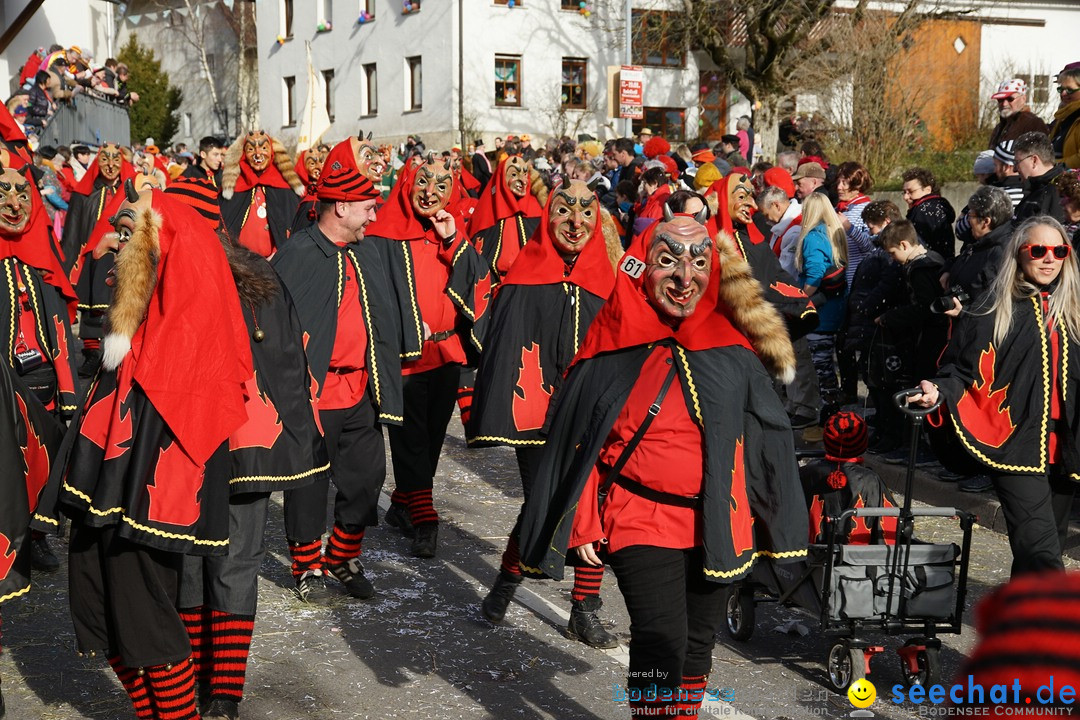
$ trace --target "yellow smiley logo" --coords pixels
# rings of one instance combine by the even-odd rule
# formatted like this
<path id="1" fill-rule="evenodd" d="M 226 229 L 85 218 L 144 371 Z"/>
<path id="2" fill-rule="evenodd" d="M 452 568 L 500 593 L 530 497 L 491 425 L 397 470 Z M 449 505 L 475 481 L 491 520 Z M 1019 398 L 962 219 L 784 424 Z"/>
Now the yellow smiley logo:
<path id="1" fill-rule="evenodd" d="M 876 688 L 871 682 L 865 679 L 859 679 L 850 685 L 848 692 L 848 698 L 852 705 L 857 708 L 866 708 L 873 704 L 876 698 Z"/>

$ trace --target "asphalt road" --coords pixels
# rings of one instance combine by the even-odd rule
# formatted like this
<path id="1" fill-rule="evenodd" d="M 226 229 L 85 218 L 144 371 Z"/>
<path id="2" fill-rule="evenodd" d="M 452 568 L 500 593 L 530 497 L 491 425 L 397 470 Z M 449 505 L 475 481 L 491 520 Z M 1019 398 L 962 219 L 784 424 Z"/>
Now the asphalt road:
<path id="1" fill-rule="evenodd" d="M 477 606 L 495 575 L 499 557 L 521 499 L 513 452 L 507 449 L 467 450 L 459 421 L 453 419 L 436 483 L 436 504 L 443 518 L 438 557 L 430 561 L 410 557 L 406 540 L 385 525 L 367 531 L 363 559 L 378 592 L 370 602 L 349 600 L 335 584 L 325 605 L 304 605 L 293 596 L 278 499 L 267 531 L 268 552 L 260 580 L 260 601 L 242 717 L 280 720 L 386 718 L 586 720 L 629 717 L 626 705 L 613 700 L 614 689 L 625 681 L 629 625 L 613 575 L 608 572 L 602 592 L 606 604 L 601 614 L 623 643 L 614 651 L 597 651 L 563 635 L 571 584 L 528 582 L 499 628 L 483 620 Z M 103 659 L 77 658 L 69 617 L 65 568 L 55 574 L 37 576 L 33 592 L 3 607 L 4 650 L 0 667 L 9 718 L 16 720 L 132 719 L 131 705 Z M 731 689 L 731 703 L 708 703 L 701 716 L 773 720 L 847 716 L 853 709 L 848 699 L 827 690 L 824 663 L 830 640 L 820 633 L 816 618 L 798 609 L 760 605 L 754 637 L 742 643 L 720 635 L 709 687 Z M 962 635 L 944 636 L 942 659 L 946 678 L 954 675 L 976 640 L 970 607 L 991 588 L 1007 580 L 1010 557 L 1005 536 L 977 526 L 974 537 L 967 611 Z M 871 709 L 879 718 L 917 717 L 917 708 L 888 703 L 889 688 L 902 681 L 896 649 L 906 637 L 880 638 L 886 651 L 873 660 L 871 676 L 880 696 Z M 929 539 L 958 539 L 956 522 L 936 520 L 918 528 L 918 536 Z M 66 553 L 66 541 L 53 539 L 54 547 Z"/>

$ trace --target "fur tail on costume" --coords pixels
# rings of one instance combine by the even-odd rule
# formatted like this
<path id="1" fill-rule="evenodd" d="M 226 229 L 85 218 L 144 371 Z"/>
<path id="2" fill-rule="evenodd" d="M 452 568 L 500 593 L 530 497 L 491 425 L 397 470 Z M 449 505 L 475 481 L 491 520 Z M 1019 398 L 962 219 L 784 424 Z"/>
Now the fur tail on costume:
<path id="1" fill-rule="evenodd" d="M 767 370 L 782 382 L 789 383 L 794 380 L 796 363 L 794 352 L 789 335 L 780 313 L 764 299 L 761 285 L 753 275 L 748 262 L 737 253 L 730 235 L 722 232 L 717 235 L 717 248 L 721 266 L 720 299 L 730 308 L 735 326 L 748 338 Z"/>
<path id="2" fill-rule="evenodd" d="M 274 155 L 273 162 L 285 180 L 297 195 L 301 197 L 305 195 L 306 189 L 302 181 L 296 172 L 293 160 L 283 145 L 278 139 L 272 137 L 271 142 Z"/>
<path id="3" fill-rule="evenodd" d="M 530 167 L 530 188 L 532 193 L 542 207 L 546 206 L 549 194 L 549 190 L 540 172 Z"/>
<path id="4" fill-rule="evenodd" d="M 102 344 L 103 349 L 102 364 L 107 371 L 115 370 L 131 348 L 131 340 L 144 319 L 156 284 L 159 253 L 159 233 L 162 222 L 160 215 L 152 209 L 146 209 L 137 217 L 131 238 L 123 249 L 117 254 L 115 263 L 116 289 L 113 301 L 109 308 L 107 318 L 109 331 Z"/>
<path id="5" fill-rule="evenodd" d="M 242 133 L 227 150 L 223 158 L 221 186 L 222 197 L 227 200 L 232 198 L 235 190 L 235 186 L 240 174 L 240 160 L 243 153 L 244 143 L 247 137 L 247 133 Z"/>
<path id="6" fill-rule="evenodd" d="M 616 225 L 614 219 L 606 209 L 601 206 L 600 211 L 601 226 L 609 259 L 612 263 L 613 269 L 617 270 L 623 256 L 624 252 Z"/>

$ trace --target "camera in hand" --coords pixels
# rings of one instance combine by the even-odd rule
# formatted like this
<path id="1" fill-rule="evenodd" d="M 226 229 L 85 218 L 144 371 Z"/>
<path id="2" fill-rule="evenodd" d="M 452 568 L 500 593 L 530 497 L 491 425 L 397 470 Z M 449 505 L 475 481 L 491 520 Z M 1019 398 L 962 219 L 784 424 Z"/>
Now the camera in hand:
<path id="1" fill-rule="evenodd" d="M 967 305 L 971 298 L 961 285 L 952 285 L 946 294 L 932 301 L 930 305 L 930 311 L 936 314 L 944 314 L 948 311 L 954 308 L 954 299 L 960 302 L 962 306 Z"/>
<path id="2" fill-rule="evenodd" d="M 44 364 L 44 356 L 38 349 L 29 349 L 21 352 L 17 352 L 14 356 L 14 366 L 16 371 L 20 376 L 25 375 Z"/>

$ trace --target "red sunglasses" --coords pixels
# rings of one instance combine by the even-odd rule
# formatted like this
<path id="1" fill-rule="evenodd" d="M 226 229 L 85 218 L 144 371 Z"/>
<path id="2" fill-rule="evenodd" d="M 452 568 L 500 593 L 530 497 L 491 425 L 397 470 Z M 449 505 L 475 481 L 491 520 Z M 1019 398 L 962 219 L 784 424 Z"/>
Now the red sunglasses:
<path id="1" fill-rule="evenodd" d="M 1063 244 L 1054 246 L 1038 244 L 1025 244 L 1020 246 L 1021 251 L 1026 250 L 1029 256 L 1032 260 L 1038 260 L 1044 258 L 1050 250 L 1055 258 L 1061 260 L 1068 258 L 1071 252 L 1071 246 Z"/>

